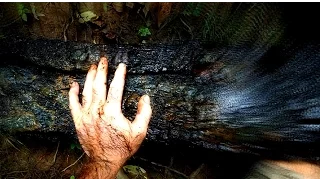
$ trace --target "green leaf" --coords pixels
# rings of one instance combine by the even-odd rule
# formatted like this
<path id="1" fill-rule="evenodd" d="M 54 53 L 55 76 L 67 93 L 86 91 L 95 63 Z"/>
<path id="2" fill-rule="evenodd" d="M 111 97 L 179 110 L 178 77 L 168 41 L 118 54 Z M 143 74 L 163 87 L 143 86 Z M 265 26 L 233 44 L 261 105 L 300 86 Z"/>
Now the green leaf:
<path id="1" fill-rule="evenodd" d="M 24 13 L 31 13 L 29 9 L 26 8 L 22 11 L 24 11 Z"/>
<path id="2" fill-rule="evenodd" d="M 82 13 L 81 12 L 79 22 L 82 23 L 84 23 L 89 21 L 93 18 L 98 16 L 91 11 L 86 11 Z"/>
<path id="3" fill-rule="evenodd" d="M 76 145 L 77 149 L 81 150 L 82 149 L 81 145 L 77 143 Z"/>
<path id="4" fill-rule="evenodd" d="M 26 23 L 27 21 L 27 16 L 24 12 L 24 15 L 23 13 L 21 17 Z"/>
<path id="5" fill-rule="evenodd" d="M 149 35 L 151 35 L 151 33 L 148 27 L 141 27 L 138 32 L 138 35 L 143 36 L 143 37 Z"/>
<path id="6" fill-rule="evenodd" d="M 108 5 L 105 1 L 103 4 L 103 8 L 106 13 L 108 10 Z"/>
<path id="7" fill-rule="evenodd" d="M 75 176 L 73 175 L 69 177 L 71 178 L 69 179 L 75 179 Z"/>
<path id="8" fill-rule="evenodd" d="M 73 143 L 70 145 L 70 149 L 73 150 L 74 150 L 74 149 L 76 146 L 77 145 Z"/>
<path id="9" fill-rule="evenodd" d="M 123 167 L 123 169 L 128 176 L 134 178 L 138 178 L 143 179 L 141 178 L 147 179 L 147 175 L 145 170 L 142 168 L 138 166 L 131 165 L 127 165 Z"/>
<path id="10" fill-rule="evenodd" d="M 25 8 L 23 3 L 17 3 L 18 14 L 21 16 L 23 15 L 24 11 Z"/>

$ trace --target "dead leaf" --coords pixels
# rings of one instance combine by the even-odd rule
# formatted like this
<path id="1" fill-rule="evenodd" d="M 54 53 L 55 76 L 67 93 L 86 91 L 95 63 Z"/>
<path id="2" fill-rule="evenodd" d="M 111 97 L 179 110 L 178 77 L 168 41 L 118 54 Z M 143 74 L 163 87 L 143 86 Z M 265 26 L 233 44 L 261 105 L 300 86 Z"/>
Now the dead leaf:
<path id="1" fill-rule="evenodd" d="M 134 7 L 134 3 L 132 2 L 126 2 L 126 6 L 130 8 L 133 8 Z"/>
<path id="2" fill-rule="evenodd" d="M 113 3 L 112 4 L 113 8 L 118 12 L 123 12 L 124 3 L 122 2 L 115 2 Z"/>
<path id="3" fill-rule="evenodd" d="M 37 13 L 38 18 L 39 17 L 41 17 L 46 16 L 42 13 Z"/>
<path id="4" fill-rule="evenodd" d="M 160 2 L 159 4 L 158 17 L 157 15 L 158 19 L 157 21 L 158 27 L 160 27 L 160 26 L 169 16 L 171 12 L 172 4 L 174 3 L 166 2 Z"/>
<path id="5" fill-rule="evenodd" d="M 144 12 L 145 18 L 147 16 L 148 12 L 153 13 L 156 9 L 158 6 L 158 2 L 147 2 L 143 5 L 145 5 L 143 9 L 143 14 Z"/>
<path id="6" fill-rule="evenodd" d="M 105 35 L 108 39 L 112 39 L 116 38 L 116 34 L 111 32 L 109 32 Z"/>
<path id="7" fill-rule="evenodd" d="M 146 17 L 149 11 L 149 9 L 150 3 L 146 3 L 143 9 L 143 12 L 145 16 Z"/>
<path id="8" fill-rule="evenodd" d="M 96 21 L 91 22 L 99 26 L 99 27 L 103 27 L 101 26 L 105 23 L 104 22 L 100 20 L 96 20 Z"/>

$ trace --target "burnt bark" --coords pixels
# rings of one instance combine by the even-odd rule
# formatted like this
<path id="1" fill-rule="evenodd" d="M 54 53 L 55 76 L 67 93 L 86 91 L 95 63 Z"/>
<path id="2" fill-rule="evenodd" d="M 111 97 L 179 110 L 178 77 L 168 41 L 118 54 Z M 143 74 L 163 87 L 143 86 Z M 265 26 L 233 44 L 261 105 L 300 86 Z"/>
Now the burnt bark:
<path id="1" fill-rule="evenodd" d="M 318 45 L 314 44 L 295 45 L 279 47 L 248 46 L 226 47 L 209 47 L 197 42 L 188 42 L 180 44 L 131 46 L 127 45 L 97 45 L 41 39 L 34 40 L 15 38 L 1 39 L 0 48 L 1 65 L 0 70 L 0 129 L 3 133 L 16 134 L 39 133 L 45 135 L 51 133 L 61 133 L 76 137 L 68 106 L 68 96 L 69 84 L 74 80 L 78 81 L 82 89 L 87 70 L 90 64 L 99 62 L 99 56 L 107 56 L 109 60 L 109 84 L 112 79 L 115 68 L 121 61 L 128 65 L 128 71 L 123 101 L 123 112 L 130 120 L 135 116 L 137 101 L 142 94 L 149 94 L 152 102 L 153 113 L 146 141 L 163 143 L 169 145 L 181 143 L 188 146 L 194 146 L 225 151 L 242 152 L 271 156 L 280 155 L 289 155 L 298 156 L 309 159 L 316 159 L 320 157 L 318 145 L 319 141 L 320 75 L 318 70 L 320 66 Z"/>

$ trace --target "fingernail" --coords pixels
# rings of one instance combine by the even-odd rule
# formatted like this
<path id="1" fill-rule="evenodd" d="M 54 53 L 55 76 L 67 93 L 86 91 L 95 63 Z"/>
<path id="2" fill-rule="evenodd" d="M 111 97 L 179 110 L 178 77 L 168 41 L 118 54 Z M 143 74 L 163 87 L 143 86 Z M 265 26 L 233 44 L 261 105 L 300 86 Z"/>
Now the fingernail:
<path id="1" fill-rule="evenodd" d="M 107 64 L 107 59 L 104 57 L 102 57 L 100 61 L 102 64 Z"/>
<path id="2" fill-rule="evenodd" d="M 97 69 L 97 66 L 94 64 L 91 65 L 89 70 L 93 70 Z"/>
<path id="3" fill-rule="evenodd" d="M 126 66 L 126 64 L 122 63 L 121 63 L 117 66 L 120 67 L 125 68 Z"/>
<path id="4" fill-rule="evenodd" d="M 148 95 L 144 95 L 144 98 L 143 99 L 145 103 L 150 104 L 150 97 Z"/>
<path id="5" fill-rule="evenodd" d="M 71 87 L 74 87 L 76 83 L 74 82 L 72 82 Z"/>

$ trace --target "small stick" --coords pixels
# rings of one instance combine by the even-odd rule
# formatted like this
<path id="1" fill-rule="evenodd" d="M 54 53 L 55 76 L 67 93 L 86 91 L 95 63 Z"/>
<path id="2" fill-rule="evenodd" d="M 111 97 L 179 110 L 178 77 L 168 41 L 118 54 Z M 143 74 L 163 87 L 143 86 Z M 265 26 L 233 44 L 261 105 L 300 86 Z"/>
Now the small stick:
<path id="1" fill-rule="evenodd" d="M 18 173 L 24 173 L 29 171 L 12 171 L 12 172 L 5 174 L 8 175 Z"/>
<path id="2" fill-rule="evenodd" d="M 59 147 L 60 143 L 60 142 L 59 140 L 55 154 L 53 159 L 52 164 L 55 163 L 57 154 L 58 152 Z"/>
<path id="3" fill-rule="evenodd" d="M 205 164 L 203 163 L 194 171 L 193 171 L 189 177 L 191 179 L 195 179 L 196 177 L 201 171 L 205 166 Z"/>
<path id="4" fill-rule="evenodd" d="M 74 165 L 82 158 L 85 153 L 83 153 L 75 162 L 71 164 L 67 167 L 60 172 L 62 172 L 66 171 L 66 170 Z"/>
<path id="5" fill-rule="evenodd" d="M 10 140 L 11 139 L 6 138 L 6 141 L 14 148 L 19 151 L 21 150 L 17 148 Z"/>
<path id="6" fill-rule="evenodd" d="M 191 39 L 193 39 L 193 35 L 192 30 L 190 27 L 191 26 L 186 25 L 188 24 L 186 23 L 180 18 L 181 22 L 187 27 L 191 36 Z"/>
<path id="7" fill-rule="evenodd" d="M 171 168 L 173 164 L 174 157 L 172 156 L 170 159 L 170 163 L 168 167 L 170 167 Z M 169 170 L 167 169 L 165 169 L 165 177 L 168 177 L 169 173 Z"/>
<path id="8" fill-rule="evenodd" d="M 150 163 L 157 166 L 168 169 L 169 170 L 176 173 L 177 174 L 181 175 L 182 176 L 187 179 L 190 178 L 188 176 L 183 173 L 178 171 L 174 169 L 161 164 L 156 163 L 151 161 L 149 161 L 146 159 L 139 157 L 138 156 L 139 159 Z"/>

